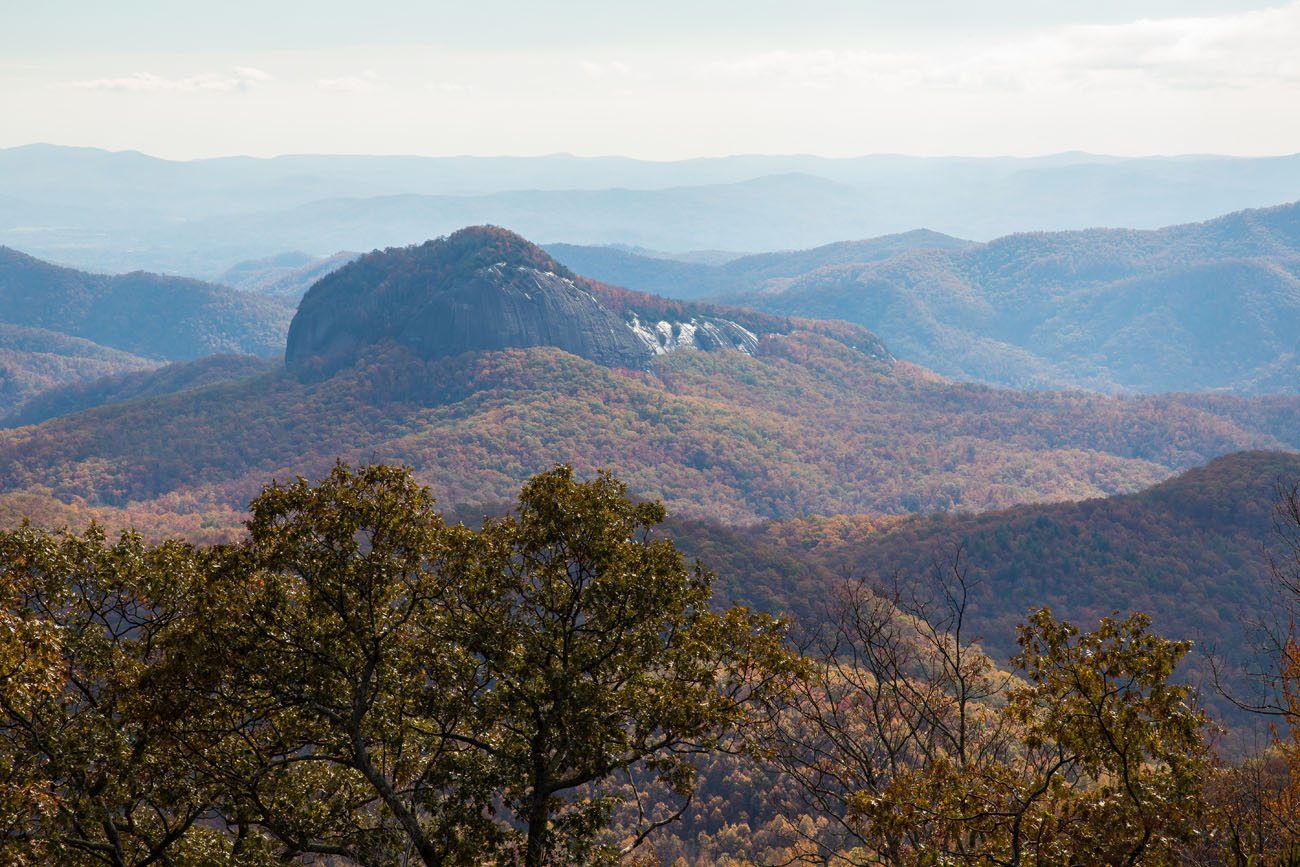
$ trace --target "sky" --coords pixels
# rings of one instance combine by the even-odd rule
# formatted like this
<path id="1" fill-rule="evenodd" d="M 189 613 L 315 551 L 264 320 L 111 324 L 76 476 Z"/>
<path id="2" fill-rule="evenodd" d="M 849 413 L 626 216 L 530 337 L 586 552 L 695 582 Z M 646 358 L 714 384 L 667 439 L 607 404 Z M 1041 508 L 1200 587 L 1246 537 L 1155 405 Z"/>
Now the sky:
<path id="1" fill-rule="evenodd" d="M 528 155 L 560 152 L 670 159 L 743 153 L 1029 155 L 1077 150 L 1124 155 L 1189 153 L 1276 154 L 1300 152 L 1300 3 L 1243 0 L 732 0 L 432 2 L 428 0 L 207 0 L 5 1 L 0 45 L 0 147 L 38 142 L 137 150 L 177 160 L 235 154 L 336 153 Z"/>

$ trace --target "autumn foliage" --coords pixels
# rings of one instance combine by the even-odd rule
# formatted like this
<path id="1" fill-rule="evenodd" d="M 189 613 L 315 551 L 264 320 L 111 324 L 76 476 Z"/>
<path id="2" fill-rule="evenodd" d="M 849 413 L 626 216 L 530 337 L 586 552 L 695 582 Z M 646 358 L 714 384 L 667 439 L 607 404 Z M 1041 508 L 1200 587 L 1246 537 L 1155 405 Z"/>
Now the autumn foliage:
<path id="1" fill-rule="evenodd" d="M 1271 680 L 1280 690 L 1278 739 L 1264 754 L 1227 758 L 1211 750 L 1209 719 L 1176 671 L 1191 645 L 1157 635 L 1147 614 L 1102 618 L 1091 632 L 1036 608 L 1020 624 L 1013 664 L 1004 668 L 971 641 L 971 574 L 960 558 L 920 581 L 826 583 L 820 619 L 806 617 L 797 629 L 743 608 L 711 606 L 712 575 L 654 529 L 665 519 L 662 505 L 637 501 L 609 474 L 581 481 L 564 465 L 530 479 L 511 514 L 474 528 L 448 522 L 406 469 L 337 466 L 319 483 L 269 484 L 254 501 L 244 539 L 214 546 L 39 530 L 28 526 L 0 535 L 0 846 L 8 864 L 250 865 L 298 860 L 341 864 L 818 863 L 833 864 L 1282 863 L 1295 852 L 1297 645 L 1284 643 Z"/>

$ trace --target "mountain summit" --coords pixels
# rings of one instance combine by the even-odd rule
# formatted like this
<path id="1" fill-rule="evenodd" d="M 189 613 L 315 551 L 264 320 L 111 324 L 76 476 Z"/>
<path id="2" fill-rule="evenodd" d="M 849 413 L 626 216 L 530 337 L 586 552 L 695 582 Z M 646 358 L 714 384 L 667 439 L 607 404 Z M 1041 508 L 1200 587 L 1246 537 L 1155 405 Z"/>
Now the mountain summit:
<path id="1" fill-rule="evenodd" d="M 757 335 L 730 320 L 705 316 L 657 320 L 631 308 L 621 309 L 595 294 L 602 288 L 573 274 L 539 247 L 504 229 L 479 225 L 415 246 L 373 252 L 321 279 L 307 292 L 290 327 L 285 361 L 291 368 L 344 366 L 366 346 L 394 341 L 429 360 L 468 352 L 551 346 L 609 367 L 641 368 L 655 355 L 685 346 L 709 350 L 730 349 L 752 352 L 757 345 Z"/>

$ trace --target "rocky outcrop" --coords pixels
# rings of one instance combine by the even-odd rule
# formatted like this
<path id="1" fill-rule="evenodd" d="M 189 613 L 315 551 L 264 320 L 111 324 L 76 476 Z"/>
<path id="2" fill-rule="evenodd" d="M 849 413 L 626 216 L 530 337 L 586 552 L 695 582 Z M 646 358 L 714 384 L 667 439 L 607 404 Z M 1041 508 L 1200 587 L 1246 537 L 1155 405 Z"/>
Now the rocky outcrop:
<path id="1" fill-rule="evenodd" d="M 655 355 L 662 354 L 681 348 L 692 348 L 708 351 L 731 349 L 753 355 L 758 347 L 758 336 L 737 323 L 729 320 L 707 317 L 691 317 L 687 320 L 667 319 L 643 322 L 639 314 L 632 312 L 626 323 L 631 332 Z"/>
<path id="2" fill-rule="evenodd" d="M 320 280 L 307 292 L 289 330 L 286 361 L 289 366 L 336 368 L 347 363 L 365 346 L 384 341 L 396 342 L 429 359 L 469 352 L 551 346 L 610 367 L 641 368 L 657 355 L 685 347 L 709 351 L 732 349 L 752 354 L 758 347 L 758 335 L 734 322 L 713 316 L 643 317 L 630 310 L 616 311 L 538 247 L 507 231 L 479 226 L 419 246 L 371 253 Z"/>
<path id="3" fill-rule="evenodd" d="M 647 359 L 646 348 L 613 313 L 571 279 L 525 266 L 500 262 L 477 271 L 442 292 L 431 295 L 418 310 L 414 310 L 395 337 L 425 357 L 454 355 L 469 351 L 552 346 L 607 366 L 638 367 Z"/>

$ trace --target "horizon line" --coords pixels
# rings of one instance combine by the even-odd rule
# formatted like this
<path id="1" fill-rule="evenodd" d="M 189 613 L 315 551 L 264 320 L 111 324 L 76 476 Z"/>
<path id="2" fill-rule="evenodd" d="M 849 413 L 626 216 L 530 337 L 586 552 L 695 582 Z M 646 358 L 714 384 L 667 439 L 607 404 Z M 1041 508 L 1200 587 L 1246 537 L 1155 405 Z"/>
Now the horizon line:
<path id="1" fill-rule="evenodd" d="M 542 160 L 546 159 L 611 160 L 669 165 L 673 164 L 740 159 L 807 159 L 834 162 L 875 159 L 895 159 L 947 161 L 961 160 L 980 161 L 1005 160 L 1031 161 L 1065 157 L 1073 157 L 1122 161 L 1157 160 L 1264 160 L 1300 157 L 1300 151 L 1259 154 L 1204 152 L 1120 154 L 1074 149 L 1027 154 L 996 153 L 964 154 L 957 153 L 923 154 L 888 151 L 841 155 L 832 155 L 804 152 L 744 152 L 721 154 L 705 154 L 675 158 L 646 157 L 615 153 L 580 154 L 569 151 L 556 151 L 540 153 L 461 153 L 443 154 L 356 152 L 286 152 L 267 155 L 236 153 L 186 157 L 168 157 L 135 148 L 113 148 L 95 145 L 77 145 L 43 141 L 34 141 L 21 144 L 0 146 L 0 152 L 40 149 L 68 151 L 89 151 L 101 154 L 135 156 L 169 163 L 195 163 L 236 159 L 265 161 L 300 158 L 357 158 L 447 160 Z"/>

